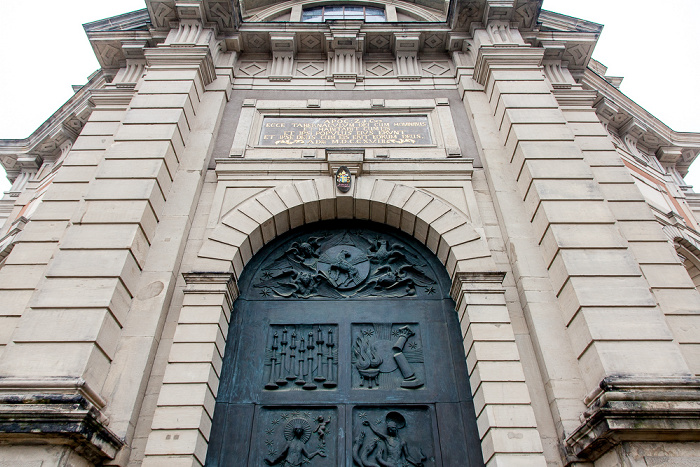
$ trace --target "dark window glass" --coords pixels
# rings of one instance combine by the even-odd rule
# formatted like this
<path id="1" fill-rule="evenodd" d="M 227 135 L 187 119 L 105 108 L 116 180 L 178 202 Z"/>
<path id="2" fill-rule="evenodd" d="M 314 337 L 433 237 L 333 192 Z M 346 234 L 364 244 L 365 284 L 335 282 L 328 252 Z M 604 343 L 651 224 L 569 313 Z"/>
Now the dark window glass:
<path id="1" fill-rule="evenodd" d="M 328 20 L 350 19 L 355 20 L 363 20 L 369 22 L 386 22 L 386 15 L 384 9 L 370 7 L 356 6 L 322 6 L 306 9 L 302 13 L 302 22 L 322 22 Z"/>

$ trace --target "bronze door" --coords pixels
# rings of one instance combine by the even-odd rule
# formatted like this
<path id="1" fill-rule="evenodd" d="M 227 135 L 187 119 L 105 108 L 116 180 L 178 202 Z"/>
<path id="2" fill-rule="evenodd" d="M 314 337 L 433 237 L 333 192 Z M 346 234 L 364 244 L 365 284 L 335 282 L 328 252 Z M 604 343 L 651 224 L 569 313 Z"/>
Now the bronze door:
<path id="1" fill-rule="evenodd" d="M 297 230 L 265 247 L 248 265 L 240 282 L 242 294 L 234 305 L 206 464 L 212 466 L 317 466 L 400 467 L 413 465 L 434 466 L 483 466 L 465 363 L 461 333 L 444 268 L 425 248 L 398 232 L 353 224 L 321 224 L 314 229 Z"/>

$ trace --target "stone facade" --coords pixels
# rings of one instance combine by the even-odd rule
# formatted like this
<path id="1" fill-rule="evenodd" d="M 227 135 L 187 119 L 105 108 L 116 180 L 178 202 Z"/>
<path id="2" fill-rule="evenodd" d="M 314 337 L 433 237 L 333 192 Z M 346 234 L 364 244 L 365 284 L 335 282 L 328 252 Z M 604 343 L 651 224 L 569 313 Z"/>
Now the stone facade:
<path id="1" fill-rule="evenodd" d="M 0 202 L 0 304 L 0 465 L 45 466 L 197 466 L 205 464 L 223 358 L 241 273 L 258 250 L 287 231 L 323 220 L 359 219 L 401 230 L 429 248 L 448 271 L 461 328 L 483 460 L 487 466 L 629 466 L 694 465 L 700 462 L 700 240 L 697 217 L 700 199 L 681 179 L 700 152 L 700 134 L 674 132 L 619 91 L 620 78 L 606 76 L 606 68 L 590 58 L 602 26 L 542 10 L 539 0 L 385 1 L 386 23 L 354 19 L 300 22 L 311 2 L 146 0 L 147 9 L 84 25 L 102 69 L 27 140 L 0 141 L 0 160 L 14 185 Z M 333 177 L 341 165 L 351 171 L 351 190 L 340 192 Z"/>

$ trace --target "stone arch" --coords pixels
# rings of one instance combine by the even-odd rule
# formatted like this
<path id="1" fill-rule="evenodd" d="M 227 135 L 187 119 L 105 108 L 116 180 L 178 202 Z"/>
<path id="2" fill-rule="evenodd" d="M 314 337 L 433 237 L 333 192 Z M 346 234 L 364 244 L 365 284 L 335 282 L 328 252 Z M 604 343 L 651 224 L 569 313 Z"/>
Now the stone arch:
<path id="1" fill-rule="evenodd" d="M 674 226 L 669 225 L 663 227 L 664 232 L 673 243 L 673 245 L 679 255 L 679 259 L 683 264 L 697 290 L 700 290 L 700 240 L 684 229 Z"/>
<path id="2" fill-rule="evenodd" d="M 497 271 L 486 243 L 465 214 L 434 195 L 413 187 L 390 181 L 358 179 L 354 196 L 337 196 L 332 180 L 325 178 L 293 182 L 266 190 L 248 199 L 224 215 L 199 250 L 197 270 L 232 270 L 236 278 L 240 277 L 244 266 L 263 245 L 289 230 L 305 224 L 324 220 L 341 219 L 368 220 L 397 228 L 423 243 L 440 259 L 453 281 L 456 273 L 469 271 L 490 272 Z"/>
<path id="3" fill-rule="evenodd" d="M 504 274 L 498 271 L 483 236 L 471 225 L 467 215 L 432 194 L 410 186 L 390 181 L 359 177 L 352 196 L 337 195 L 331 178 L 293 181 L 264 191 L 245 201 L 223 216 L 201 247 L 190 273 L 183 273 L 185 281 L 184 296 L 169 355 L 147 445 L 143 466 L 160 466 L 165 453 L 177 449 L 179 460 L 187 459 L 188 465 L 204 464 L 209 442 L 213 409 L 218 391 L 221 366 L 234 302 L 238 295 L 237 281 L 245 265 L 265 243 L 293 228 L 323 220 L 342 219 L 361 219 L 389 225 L 399 229 L 426 245 L 445 266 L 452 282 L 450 294 L 454 300 L 463 337 L 463 345 L 480 434 L 483 459 L 487 464 L 505 462 L 512 451 L 518 451 L 528 465 L 545 465 L 541 444 L 510 319 L 503 284 Z M 509 419 L 494 414 L 515 411 L 527 423 L 514 427 Z M 506 431 L 512 439 L 505 445 L 500 441 Z"/>

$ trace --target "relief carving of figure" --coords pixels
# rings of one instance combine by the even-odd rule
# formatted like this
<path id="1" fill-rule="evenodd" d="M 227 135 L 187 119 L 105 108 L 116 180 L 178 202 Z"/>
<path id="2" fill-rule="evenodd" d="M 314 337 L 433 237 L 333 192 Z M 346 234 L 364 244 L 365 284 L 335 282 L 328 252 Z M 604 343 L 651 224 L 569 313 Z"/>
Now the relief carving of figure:
<path id="1" fill-rule="evenodd" d="M 261 288 L 261 296 L 266 297 L 297 298 L 307 299 L 314 297 L 335 298 L 339 299 L 368 296 L 406 297 L 418 295 L 417 288 L 421 286 L 432 291 L 436 282 L 427 271 L 427 266 L 421 258 L 399 242 L 392 241 L 379 237 L 370 241 L 362 231 L 347 230 L 339 233 L 327 232 L 321 235 L 304 237 L 289 244 L 284 251 L 262 267 L 255 287 Z"/>
<path id="2" fill-rule="evenodd" d="M 320 415 L 317 417 L 317 421 L 319 424 L 314 431 L 314 433 L 317 433 L 319 440 L 321 444 L 325 444 L 325 437 L 328 424 L 332 421 L 330 415 L 326 421 L 323 417 L 324 416 Z"/>
<path id="3" fill-rule="evenodd" d="M 393 411 L 387 414 L 385 419 L 386 433 L 382 433 L 373 427 L 369 420 L 363 421 L 363 425 L 369 428 L 378 438 L 377 442 L 369 442 L 374 445 L 369 453 L 371 457 L 365 454 L 365 460 L 361 453 L 368 453 L 364 443 L 365 435 L 361 434 L 354 440 L 353 453 L 353 460 L 361 467 L 372 467 L 377 464 L 381 467 L 406 467 L 410 465 L 416 467 L 423 467 L 427 458 L 419 448 L 417 458 L 410 453 L 408 443 L 400 437 L 399 430 L 406 426 L 406 420 L 400 413 Z M 382 448 L 378 441 L 382 441 Z"/>
<path id="4" fill-rule="evenodd" d="M 321 449 L 311 452 L 307 452 L 306 445 L 311 435 L 311 428 L 308 421 L 302 418 L 295 418 L 286 423 L 284 432 L 287 442 L 280 452 L 278 456 L 272 459 L 268 458 L 264 458 L 266 465 L 279 465 L 293 467 L 298 467 L 312 459 L 316 456 L 326 457 L 325 452 Z"/>

